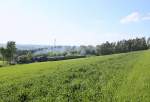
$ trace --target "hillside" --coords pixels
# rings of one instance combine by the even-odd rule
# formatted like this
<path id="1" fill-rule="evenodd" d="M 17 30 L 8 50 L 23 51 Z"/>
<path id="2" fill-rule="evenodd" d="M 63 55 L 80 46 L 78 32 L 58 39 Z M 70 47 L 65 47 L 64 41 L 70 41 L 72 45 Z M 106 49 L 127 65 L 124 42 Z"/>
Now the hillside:
<path id="1" fill-rule="evenodd" d="M 128 53 L 124 54 L 118 54 L 105 56 L 93 57 L 79 59 L 62 61 L 52 62 L 37 63 L 24 65 L 18 65 L 6 67 L 0 69 L 0 102 L 31 102 L 29 101 L 43 102 L 47 101 L 48 102 L 96 102 L 100 101 L 105 102 L 121 102 L 126 101 L 126 102 L 130 101 L 135 102 L 149 102 L 150 100 L 150 51 L 144 51 Z"/>

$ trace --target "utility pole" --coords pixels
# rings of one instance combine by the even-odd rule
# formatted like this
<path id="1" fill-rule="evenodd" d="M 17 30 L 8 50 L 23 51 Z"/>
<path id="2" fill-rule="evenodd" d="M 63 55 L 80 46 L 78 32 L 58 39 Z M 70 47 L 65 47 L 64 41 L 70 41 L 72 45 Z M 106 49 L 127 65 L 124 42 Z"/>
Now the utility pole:
<path id="1" fill-rule="evenodd" d="M 54 40 L 54 49 L 56 46 L 56 37 Z"/>
<path id="2" fill-rule="evenodd" d="M 52 52 L 54 53 L 56 46 L 56 37 L 54 40 L 54 44 L 52 48 Z"/>

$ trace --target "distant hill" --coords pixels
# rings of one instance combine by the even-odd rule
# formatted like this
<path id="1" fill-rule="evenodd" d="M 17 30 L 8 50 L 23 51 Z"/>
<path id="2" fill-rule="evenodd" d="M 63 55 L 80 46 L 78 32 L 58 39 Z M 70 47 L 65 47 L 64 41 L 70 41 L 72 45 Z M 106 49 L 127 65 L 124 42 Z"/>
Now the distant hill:
<path id="1" fill-rule="evenodd" d="M 55 46 L 41 45 L 24 45 L 18 44 L 16 45 L 17 49 L 22 50 L 31 50 L 43 48 L 44 49 L 36 52 L 38 54 L 43 53 L 47 53 L 51 51 L 56 51 L 61 52 L 66 51 L 66 50 L 71 48 L 72 46 L 57 46 L 53 47 Z M 0 47 L 4 47 L 7 45 L 5 44 L 0 44 Z M 74 47 L 78 48 L 78 46 L 74 46 Z"/>

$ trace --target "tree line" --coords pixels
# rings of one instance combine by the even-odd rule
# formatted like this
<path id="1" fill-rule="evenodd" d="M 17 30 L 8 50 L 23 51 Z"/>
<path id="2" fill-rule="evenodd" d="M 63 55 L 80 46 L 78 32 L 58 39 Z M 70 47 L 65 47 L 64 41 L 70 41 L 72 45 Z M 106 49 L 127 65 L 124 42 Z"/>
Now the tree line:
<path id="1" fill-rule="evenodd" d="M 143 38 L 138 38 L 126 40 L 121 40 L 117 42 L 111 42 L 105 41 L 107 42 L 100 44 L 102 45 L 98 45 L 95 47 L 90 45 L 88 46 L 80 46 L 80 54 L 89 55 L 106 55 L 110 54 L 123 53 L 134 51 L 145 50 L 149 48 L 150 48 L 150 39 L 149 37 L 147 41 L 146 38 L 142 37 Z"/>
<path id="2" fill-rule="evenodd" d="M 104 55 L 118 53 L 122 53 L 134 51 L 144 50 L 148 49 L 148 46 L 145 38 L 143 37 L 144 38 L 140 38 L 125 40 L 123 40 L 116 42 L 109 43 L 107 40 L 107 42 L 100 45 L 98 45 L 96 46 L 96 50 L 98 55 Z"/>
<path id="3" fill-rule="evenodd" d="M 124 53 L 134 51 L 145 50 L 150 48 L 150 38 L 147 39 L 143 37 L 142 38 L 138 38 L 125 40 L 121 40 L 116 42 L 110 42 L 106 41 L 106 42 L 96 46 L 88 45 L 89 46 L 84 46 L 84 45 L 79 47 L 73 46 L 70 48 L 66 49 L 66 51 L 62 52 L 52 53 L 50 52 L 46 54 L 35 56 L 33 54 L 34 51 L 30 50 L 18 50 L 16 47 L 16 43 L 13 41 L 8 41 L 6 47 L 0 47 L 0 53 L 2 57 L 3 62 L 9 64 L 13 64 L 17 62 L 22 63 L 33 62 L 35 62 L 31 60 L 33 59 L 37 59 L 45 61 L 45 59 L 49 59 L 47 58 L 51 59 L 49 60 L 56 59 L 51 57 L 57 57 L 57 60 L 62 59 L 70 58 L 70 57 L 67 56 L 71 56 L 71 58 L 75 58 L 73 57 L 78 58 L 80 56 L 85 56 L 98 55 L 96 56 L 102 55 L 106 55 L 120 53 Z M 58 57 L 59 56 L 61 57 Z"/>

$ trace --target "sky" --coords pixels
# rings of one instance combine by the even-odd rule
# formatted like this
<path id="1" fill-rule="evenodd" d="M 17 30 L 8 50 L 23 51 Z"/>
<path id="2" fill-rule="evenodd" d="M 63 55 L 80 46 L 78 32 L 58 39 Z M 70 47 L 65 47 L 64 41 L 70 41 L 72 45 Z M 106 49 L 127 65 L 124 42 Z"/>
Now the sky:
<path id="1" fill-rule="evenodd" d="M 106 41 L 110 41 L 111 42 L 120 40 L 138 37 L 150 37 L 150 0 L 0 0 L 0 43 L 5 43 L 10 40 L 14 41 L 18 44 L 27 44 L 50 45 L 54 45 L 54 39 L 56 39 L 56 45 L 97 45 L 102 43 Z"/>

